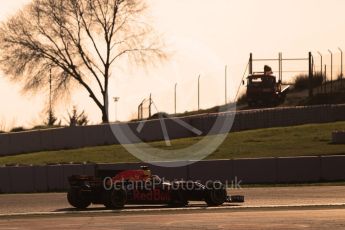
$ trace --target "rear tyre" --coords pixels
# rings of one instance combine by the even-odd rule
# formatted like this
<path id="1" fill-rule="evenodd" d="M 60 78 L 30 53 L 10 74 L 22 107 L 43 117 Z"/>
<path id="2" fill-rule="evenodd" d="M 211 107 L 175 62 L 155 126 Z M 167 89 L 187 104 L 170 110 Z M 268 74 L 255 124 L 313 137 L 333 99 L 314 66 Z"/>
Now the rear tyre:
<path id="1" fill-rule="evenodd" d="M 111 202 L 113 206 L 115 209 L 119 209 L 124 207 L 127 201 L 127 195 L 126 191 L 121 189 L 122 190 L 116 190 L 116 189 L 112 191 L 111 198 Z"/>
<path id="2" fill-rule="evenodd" d="M 67 199 L 70 205 L 71 205 L 76 208 L 80 209 L 84 209 L 90 206 L 91 202 L 89 198 L 82 193 L 81 193 L 80 189 L 72 188 L 71 187 L 67 194 Z"/>
<path id="3" fill-rule="evenodd" d="M 227 197 L 227 192 L 224 186 L 221 182 L 215 182 L 207 184 L 207 190 L 205 200 L 208 206 L 219 206 L 223 204 L 226 201 Z"/>
<path id="4" fill-rule="evenodd" d="M 105 191 L 103 194 L 103 202 L 104 206 L 108 209 L 114 209 L 114 206 L 112 205 L 111 198 L 112 190 L 108 191 Z"/>

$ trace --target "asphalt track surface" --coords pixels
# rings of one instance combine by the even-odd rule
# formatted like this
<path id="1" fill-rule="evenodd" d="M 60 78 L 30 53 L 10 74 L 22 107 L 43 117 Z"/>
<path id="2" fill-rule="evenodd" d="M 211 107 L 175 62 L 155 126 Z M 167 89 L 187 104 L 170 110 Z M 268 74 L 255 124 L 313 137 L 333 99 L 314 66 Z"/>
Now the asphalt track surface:
<path id="1" fill-rule="evenodd" d="M 83 229 L 327 229 L 345 229 L 345 186 L 308 186 L 302 187 L 256 188 L 248 188 L 228 192 L 245 195 L 246 199 L 245 204 L 230 204 L 217 208 L 206 208 L 204 204 L 199 202 L 191 203 L 188 208 L 180 209 L 171 209 L 160 206 L 131 206 L 122 211 L 115 211 L 107 210 L 100 206 L 92 206 L 85 212 L 80 212 L 70 207 L 66 201 L 65 193 L 0 195 L 0 229 Z"/>

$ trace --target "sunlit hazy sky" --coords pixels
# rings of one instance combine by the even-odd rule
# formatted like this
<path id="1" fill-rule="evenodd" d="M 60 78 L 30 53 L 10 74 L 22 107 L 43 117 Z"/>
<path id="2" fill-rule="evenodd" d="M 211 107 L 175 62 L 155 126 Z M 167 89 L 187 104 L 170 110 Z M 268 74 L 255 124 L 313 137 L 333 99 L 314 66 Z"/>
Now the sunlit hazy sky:
<path id="1" fill-rule="evenodd" d="M 175 51 L 170 61 L 144 71 L 139 68 L 132 68 L 124 67 L 122 71 L 114 71 L 110 84 L 110 97 L 116 96 L 120 97 L 118 108 L 118 117 L 122 120 L 128 120 L 136 114 L 138 104 L 151 93 L 159 111 L 173 112 L 174 107 L 174 84 L 178 82 L 177 111 L 181 112 L 196 109 L 197 105 L 197 76 L 201 73 L 201 107 L 205 108 L 224 103 L 224 66 L 228 64 L 229 72 L 228 92 L 229 100 L 233 99 L 243 74 L 250 52 L 254 53 L 255 57 L 274 58 L 282 51 L 285 57 L 306 57 L 309 51 L 315 52 L 319 51 L 325 54 L 325 62 L 329 64 L 328 48 L 336 53 L 339 46 L 345 48 L 345 1 L 341 0 L 217 0 L 210 1 L 202 0 L 149 0 L 151 20 L 158 32 L 162 34 L 166 41 L 169 50 Z M 5 75 L 0 75 L 0 129 L 24 125 L 28 127 L 42 123 L 43 111 L 47 93 L 38 95 L 24 95 L 20 93 L 21 86 L 7 81 Z M 74 104 L 81 110 L 85 109 L 92 123 L 99 123 L 101 119 L 100 112 L 81 87 L 73 93 L 71 101 L 58 104 L 55 108 L 58 117 L 63 120 L 67 113 Z M 5 1 L 1 0 L 0 20 L 4 20 L 30 1 L 26 0 Z M 307 70 L 307 64 L 299 63 L 287 69 L 295 67 L 299 70 Z M 110 104 L 110 119 L 114 120 L 115 108 L 114 103 Z M 336 73 L 340 64 L 338 55 L 335 55 Z M 284 80 L 289 80 L 287 74 Z M 315 55 L 316 65 L 318 60 Z"/>

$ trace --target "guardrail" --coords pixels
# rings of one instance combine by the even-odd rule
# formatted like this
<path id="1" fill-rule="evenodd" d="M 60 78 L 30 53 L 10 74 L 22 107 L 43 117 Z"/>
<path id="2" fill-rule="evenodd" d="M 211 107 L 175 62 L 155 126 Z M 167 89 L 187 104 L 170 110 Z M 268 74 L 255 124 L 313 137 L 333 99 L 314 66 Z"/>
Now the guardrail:
<path id="1" fill-rule="evenodd" d="M 287 183 L 310 183 L 340 181 L 345 181 L 345 156 L 322 156 L 318 157 L 271 158 L 253 159 L 245 159 L 206 161 L 196 162 L 187 166 L 175 168 L 161 167 L 142 163 L 102 164 L 84 164 L 33 166 L 24 166 L 0 167 L 0 193 L 18 193 L 47 192 L 66 191 L 69 187 L 67 178 L 72 175 L 81 174 L 95 176 L 100 172 L 105 171 L 111 175 L 111 171 L 119 170 L 138 169 L 143 165 L 148 165 L 153 173 L 170 180 L 178 179 L 191 180 L 199 180 L 202 182 L 209 180 L 219 180 L 230 185 L 235 181 L 241 184 L 264 184 Z M 171 164 L 167 161 L 165 164 Z"/>
<path id="2" fill-rule="evenodd" d="M 345 121 L 345 105 L 324 105 L 320 106 L 294 107 L 240 111 L 235 114 L 233 113 L 207 114 L 181 118 L 186 122 L 204 133 L 208 133 L 215 121 L 215 118 L 225 116 L 235 116 L 234 124 L 231 131 L 238 131 L 263 128 L 279 127 L 315 123 L 320 123 L 340 121 Z M 66 149 L 74 149 L 79 148 L 105 145 L 118 144 L 118 142 L 114 136 L 109 125 L 97 125 L 84 127 L 64 128 L 32 131 L 28 132 L 4 134 L 0 134 L 0 156 L 21 154 L 42 151 L 48 151 Z M 159 120 L 149 120 L 142 131 L 138 136 L 144 141 L 157 141 L 164 140 Z M 195 134 L 172 121 L 173 118 L 165 120 L 169 135 L 171 139 L 190 137 L 196 136 Z M 131 129 L 135 132 L 139 124 L 138 122 L 127 123 Z M 125 124 L 110 124 L 113 125 L 127 125 Z"/>

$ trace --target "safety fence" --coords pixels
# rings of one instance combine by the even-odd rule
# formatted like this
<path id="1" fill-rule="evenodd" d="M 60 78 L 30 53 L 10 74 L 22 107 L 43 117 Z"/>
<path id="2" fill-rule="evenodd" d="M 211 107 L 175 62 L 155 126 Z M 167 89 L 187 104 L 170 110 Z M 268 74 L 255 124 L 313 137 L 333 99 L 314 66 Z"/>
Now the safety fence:
<path id="1" fill-rule="evenodd" d="M 148 142 L 164 140 L 161 124 L 160 120 L 148 120 L 138 133 L 139 122 L 122 123 L 118 124 L 65 128 L 31 131 L 18 133 L 0 134 L 0 156 L 46 151 L 58 150 L 117 144 L 119 143 L 113 134 L 111 126 L 127 127 L 142 141 Z M 206 114 L 182 118 L 178 118 L 191 126 L 201 131 L 204 135 L 209 133 L 214 124 L 217 119 L 222 120 L 226 122 L 229 116 L 234 116 L 234 122 L 231 131 L 239 131 L 264 128 L 277 127 L 282 127 L 295 125 L 341 121 L 345 121 L 345 105 L 323 105 L 319 106 L 294 107 L 267 109 L 263 109 L 234 112 L 228 112 L 216 114 Z M 170 139 L 191 137 L 195 136 L 195 133 L 174 121 L 176 118 L 164 119 Z M 138 142 L 137 138 L 129 138 L 128 143 Z"/>
<path id="2" fill-rule="evenodd" d="M 63 165 L 29 166 L 0 167 L 0 193 L 17 193 L 48 192 L 65 191 L 69 188 L 68 181 L 68 176 L 80 174 L 94 176 L 106 172 L 108 176 L 113 176 L 112 172 L 119 170 L 123 170 L 138 169 L 142 166 L 149 166 L 153 174 L 158 175 L 168 180 L 195 180 L 203 182 L 210 180 L 219 180 L 226 183 L 230 186 L 236 182 L 240 184 L 258 184 L 311 183 L 341 181 L 345 181 L 345 156 L 322 156 L 318 157 L 271 158 L 253 159 L 242 159 L 190 162 L 194 164 L 182 167 L 162 167 L 163 165 L 171 166 L 171 162 L 160 163 L 161 166 L 150 165 L 145 163 L 98 164 L 77 164 Z"/>

